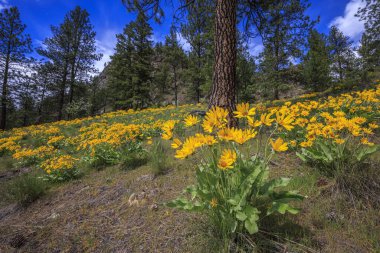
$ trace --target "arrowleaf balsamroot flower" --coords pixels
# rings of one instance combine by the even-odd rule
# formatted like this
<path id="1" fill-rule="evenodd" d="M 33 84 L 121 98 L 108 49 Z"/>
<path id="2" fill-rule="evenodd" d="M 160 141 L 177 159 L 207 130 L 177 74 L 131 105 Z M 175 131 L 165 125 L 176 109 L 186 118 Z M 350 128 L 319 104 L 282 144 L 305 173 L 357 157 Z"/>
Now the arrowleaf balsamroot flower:
<path id="1" fill-rule="evenodd" d="M 222 169 L 220 170 L 232 169 L 235 162 L 237 158 L 237 155 L 235 151 L 231 149 L 224 149 L 218 163 L 218 168 Z"/>
<path id="2" fill-rule="evenodd" d="M 241 103 L 236 105 L 236 111 L 234 111 L 235 117 L 238 118 L 246 118 L 248 119 L 255 115 L 255 108 L 251 108 L 250 110 L 250 106 L 249 103 Z"/>
<path id="3" fill-rule="evenodd" d="M 190 127 L 197 124 L 199 122 L 199 118 L 197 116 L 189 115 L 184 119 L 185 125 L 186 127 Z"/>
<path id="4" fill-rule="evenodd" d="M 273 121 L 275 120 L 270 118 L 273 114 L 274 113 L 269 113 L 267 114 L 265 113 L 261 115 L 260 118 L 261 123 L 268 126 L 271 126 Z"/>
<path id="5" fill-rule="evenodd" d="M 171 145 L 172 148 L 175 149 L 179 148 L 182 144 L 181 140 L 180 140 L 177 138 L 176 137 L 173 141 L 173 143 Z"/>
<path id="6" fill-rule="evenodd" d="M 202 125 L 205 132 L 211 133 L 215 127 L 216 128 L 221 129 L 225 127 L 228 121 L 227 118 L 228 114 L 228 110 L 220 107 L 212 107 L 206 114 L 205 118 Z"/>
<path id="7" fill-rule="evenodd" d="M 288 146 L 286 142 L 284 142 L 284 140 L 280 137 L 273 142 L 273 140 L 270 140 L 271 145 L 274 151 L 281 152 L 286 151 L 288 148 Z"/>
<path id="8" fill-rule="evenodd" d="M 283 112 L 277 112 L 276 115 L 276 122 L 287 130 L 290 131 L 295 127 L 293 125 L 292 127 L 293 120 L 294 122 L 294 117 L 291 115 L 287 115 Z"/>
<path id="9" fill-rule="evenodd" d="M 216 198 L 212 198 L 210 202 L 210 206 L 213 208 L 215 208 L 217 206 L 217 202 L 218 203 Z"/>

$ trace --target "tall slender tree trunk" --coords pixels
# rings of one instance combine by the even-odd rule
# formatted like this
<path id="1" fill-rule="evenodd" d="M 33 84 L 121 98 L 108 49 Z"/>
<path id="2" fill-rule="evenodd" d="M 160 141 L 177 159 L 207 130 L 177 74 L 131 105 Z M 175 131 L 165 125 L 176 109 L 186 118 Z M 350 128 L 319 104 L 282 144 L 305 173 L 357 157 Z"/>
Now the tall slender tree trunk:
<path id="1" fill-rule="evenodd" d="M 6 58 L 5 65 L 3 80 L 2 94 L 1 105 L 2 108 L 1 112 L 1 116 L 0 129 L 5 130 L 6 126 L 6 122 L 7 116 L 6 118 L 7 110 L 7 102 L 8 76 L 9 69 L 10 55 L 10 45 L 8 45 L 8 50 Z"/>
<path id="2" fill-rule="evenodd" d="M 44 80 L 44 84 L 40 100 L 40 103 L 38 107 L 38 114 L 36 123 L 39 124 L 42 122 L 42 104 L 45 98 L 46 87 L 47 79 L 46 77 Z"/>
<path id="3" fill-rule="evenodd" d="M 75 76 L 75 63 L 73 64 L 72 62 L 72 66 L 70 72 L 70 78 L 69 95 L 69 104 L 71 104 L 73 100 L 74 92 Z M 67 118 L 70 119 L 71 119 L 72 114 L 68 113 Z"/>
<path id="4" fill-rule="evenodd" d="M 174 68 L 174 85 L 175 101 L 175 106 L 178 107 L 178 92 L 177 77 L 177 71 L 175 67 Z"/>
<path id="5" fill-rule="evenodd" d="M 74 67 L 72 67 L 70 77 L 70 83 L 69 98 L 69 103 L 71 104 L 73 100 L 74 93 L 75 77 L 75 71 Z"/>
<path id="6" fill-rule="evenodd" d="M 233 116 L 233 111 L 235 110 L 236 76 L 236 39 L 237 41 L 236 25 L 237 0 L 217 0 L 216 5 L 215 30 L 215 59 L 213 77 L 213 85 L 209 103 L 209 107 L 216 106 L 226 108 L 229 112 L 229 125 L 232 126 L 237 124 L 237 120 Z"/>
<path id="7" fill-rule="evenodd" d="M 59 106 L 58 111 L 59 109 L 58 116 L 58 121 L 61 120 L 62 120 L 63 112 L 64 101 L 65 97 L 65 93 L 67 78 L 67 71 L 68 65 L 67 60 L 66 60 L 63 73 L 62 82 L 61 86 L 59 102 Z"/>
<path id="8" fill-rule="evenodd" d="M 343 69 L 342 64 L 340 58 L 338 61 L 339 75 L 339 80 L 342 84 L 343 80 Z"/>
<path id="9" fill-rule="evenodd" d="M 197 55 L 197 70 L 200 71 L 201 71 L 201 60 L 202 62 L 201 56 L 202 58 L 201 51 L 201 47 L 200 40 L 198 44 Z M 200 82 L 200 77 L 198 74 L 196 82 L 196 91 L 197 103 L 200 103 L 200 94 L 201 96 L 200 86 L 201 80 Z"/>

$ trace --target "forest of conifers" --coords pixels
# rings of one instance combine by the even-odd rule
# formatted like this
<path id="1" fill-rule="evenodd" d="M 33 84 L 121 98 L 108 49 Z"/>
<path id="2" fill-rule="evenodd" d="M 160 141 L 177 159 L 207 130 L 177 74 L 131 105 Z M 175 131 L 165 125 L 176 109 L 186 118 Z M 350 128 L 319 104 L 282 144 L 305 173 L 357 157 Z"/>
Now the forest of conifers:
<path id="1" fill-rule="evenodd" d="M 338 86 L 349 88 L 353 85 L 366 84 L 379 77 L 379 2 L 367 0 L 364 8 L 360 8 L 356 14 L 365 24 L 365 30 L 359 43 L 355 43 L 335 26 L 331 26 L 328 34 L 323 34 L 314 29 L 320 20 L 314 20 L 304 14 L 311 5 L 305 0 L 267 1 L 227 1 L 226 6 L 218 7 L 213 0 L 183 1 L 176 12 L 170 32 L 163 43 L 153 41 L 151 22 L 159 21 L 164 14 L 159 1 L 124 1 L 124 8 L 136 14 L 136 20 L 125 25 L 123 32 L 115 35 L 117 39 L 114 55 L 101 73 L 93 65 L 102 57 L 98 52 L 95 38 L 96 34 L 87 10 L 78 6 L 67 13 L 60 24 L 51 26 L 51 36 L 44 39 L 40 46 L 32 45 L 32 38 L 25 32 L 26 26 L 17 7 L 4 8 L 0 14 L 1 129 L 87 116 L 120 109 L 134 109 L 171 104 L 179 104 L 204 102 L 225 107 L 233 107 L 235 102 L 253 102 L 263 99 L 280 99 L 299 90 L 321 91 Z M 259 54 L 253 55 L 248 51 L 249 38 L 260 38 L 264 48 Z M 217 87 L 227 86 L 231 86 L 224 95 L 229 98 L 229 102 L 221 102 Z M 190 46 L 188 50 L 184 50 L 179 38 L 184 38 Z M 231 23 L 224 32 L 219 25 L 226 20 Z"/>

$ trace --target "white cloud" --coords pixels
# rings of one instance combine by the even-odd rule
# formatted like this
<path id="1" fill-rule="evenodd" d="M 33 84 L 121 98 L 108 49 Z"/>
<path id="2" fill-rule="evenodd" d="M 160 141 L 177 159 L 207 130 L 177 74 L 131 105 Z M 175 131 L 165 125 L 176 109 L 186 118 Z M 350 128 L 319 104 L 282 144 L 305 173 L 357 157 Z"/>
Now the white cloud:
<path id="1" fill-rule="evenodd" d="M 191 46 L 189 42 L 183 37 L 181 33 L 177 33 L 177 37 L 179 44 L 182 48 L 184 51 L 189 52 L 190 52 L 191 48 Z"/>
<path id="2" fill-rule="evenodd" d="M 344 34 L 348 36 L 352 39 L 358 39 L 364 30 L 364 25 L 362 21 L 360 21 L 358 17 L 354 17 L 360 7 L 364 7 L 365 5 L 364 1 L 360 0 L 352 0 L 346 5 L 345 9 L 344 14 L 343 16 L 339 16 L 333 19 L 329 26 L 330 27 L 334 25 L 338 27 Z"/>
<path id="3" fill-rule="evenodd" d="M 99 72 L 103 70 L 106 63 L 109 63 L 111 59 L 111 55 L 113 55 L 117 40 L 116 39 L 116 35 L 118 32 L 110 29 L 103 32 L 99 39 L 96 40 L 96 45 L 98 53 L 100 53 L 103 55 L 102 57 L 95 65 L 96 68 Z"/>
<path id="4" fill-rule="evenodd" d="M 264 48 L 263 43 L 262 45 L 261 41 L 256 40 L 252 39 L 249 39 L 247 43 L 248 48 L 248 52 L 249 52 L 251 56 L 258 56 L 262 51 L 263 53 Z"/>
<path id="5" fill-rule="evenodd" d="M 7 0 L 0 0 L 0 12 L 2 10 L 10 7 L 10 5 L 9 5 Z"/>

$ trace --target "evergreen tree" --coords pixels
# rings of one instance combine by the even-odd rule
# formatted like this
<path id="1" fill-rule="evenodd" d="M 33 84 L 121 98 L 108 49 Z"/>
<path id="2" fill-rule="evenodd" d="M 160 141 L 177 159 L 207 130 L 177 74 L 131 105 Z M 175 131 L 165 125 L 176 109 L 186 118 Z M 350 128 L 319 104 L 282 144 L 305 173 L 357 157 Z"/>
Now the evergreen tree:
<path id="1" fill-rule="evenodd" d="M 141 108 L 147 107 L 151 103 L 150 94 L 152 82 L 152 75 L 153 69 L 152 65 L 153 47 L 153 43 L 151 39 L 152 34 L 152 29 L 147 20 L 148 20 L 144 13 L 139 13 L 133 30 L 134 34 L 134 39 L 132 42 L 136 51 L 133 63 L 133 71 L 132 85 L 134 92 L 133 100 L 135 104 L 134 107 Z"/>
<path id="2" fill-rule="evenodd" d="M 187 74 L 190 83 L 188 89 L 188 95 L 198 103 L 199 103 L 202 96 L 209 94 L 212 81 L 213 39 L 214 27 L 214 21 L 213 23 L 215 5 L 214 1 L 206 0 L 199 0 L 190 5 L 187 6 L 187 22 L 181 25 L 181 33 L 186 40 L 190 45 L 188 73 Z"/>
<path id="3" fill-rule="evenodd" d="M 349 37 L 344 35 L 336 26 L 331 26 L 328 38 L 330 53 L 331 66 L 332 74 L 336 77 L 335 79 L 341 83 L 343 83 L 349 72 L 353 71 L 354 65 L 355 56 L 352 49 L 353 41 L 351 41 Z"/>
<path id="4" fill-rule="evenodd" d="M 269 83 L 272 87 L 274 99 L 279 99 L 279 92 L 286 87 L 285 79 L 282 74 L 291 64 L 291 60 L 297 59 L 302 56 L 302 49 L 306 42 L 308 35 L 308 33 L 314 24 L 306 14 L 305 16 L 305 12 L 310 5 L 306 1 L 300 0 L 287 0 L 283 1 L 277 1 L 268 7 L 264 12 L 264 21 L 257 27 L 262 35 L 265 48 L 261 56 L 262 68 L 266 74 L 267 86 Z"/>
<path id="5" fill-rule="evenodd" d="M 116 35 L 117 41 L 115 52 L 113 56 L 111 56 L 111 62 L 109 66 L 109 76 L 108 85 L 110 89 L 110 93 L 112 102 L 115 109 L 124 109 L 133 107 L 133 92 L 134 92 L 132 84 L 133 72 L 133 55 L 135 51 L 132 42 L 132 37 L 134 36 L 132 27 L 135 23 L 131 23 L 125 27 L 122 34 Z"/>
<path id="6" fill-rule="evenodd" d="M 255 77 L 256 66 L 254 58 L 249 54 L 248 50 L 248 46 L 245 40 L 244 42 L 242 35 L 238 41 L 237 64 L 237 78 L 236 82 L 237 88 L 237 97 L 236 102 L 252 102 L 254 90 L 254 84 L 256 76 Z"/>
<path id="7" fill-rule="evenodd" d="M 57 27 L 52 25 L 51 29 L 53 34 L 51 38 L 47 38 L 43 43 L 44 47 L 42 47 L 37 50 L 40 55 L 50 60 L 56 67 L 57 71 L 61 77 L 58 84 L 58 120 L 62 119 L 66 95 L 66 89 L 69 88 L 69 93 L 68 102 L 72 104 L 74 96 L 74 90 L 76 86 L 89 78 L 88 73 L 95 72 L 94 65 L 95 61 L 99 59 L 102 56 L 96 53 L 95 40 L 95 33 L 89 19 L 89 15 L 87 11 L 78 7 L 75 8 L 67 13 L 62 24 Z"/>
<path id="8" fill-rule="evenodd" d="M 327 39 L 324 35 L 319 33 L 314 29 L 310 34 L 308 39 L 309 49 L 305 58 L 303 65 L 304 78 L 307 84 L 311 86 L 315 91 L 320 91 L 328 87 L 330 80 L 330 70 L 329 49 L 327 45 Z"/>
<path id="9" fill-rule="evenodd" d="M 114 105 L 118 108 L 143 108 L 148 106 L 151 102 L 150 96 L 153 79 L 153 70 L 152 61 L 154 53 L 153 48 L 153 42 L 151 41 L 152 29 L 148 23 L 147 18 L 144 13 L 140 12 L 137 17 L 136 21 L 132 22 L 126 26 L 122 34 L 117 35 L 117 43 L 115 53 L 112 59 L 110 70 L 110 84 L 112 96 L 114 96 Z"/>
<path id="10" fill-rule="evenodd" d="M 362 81 L 367 82 L 371 81 L 370 80 L 369 75 L 370 72 L 374 72 L 376 67 L 375 65 L 376 65 L 373 57 L 373 53 L 371 49 L 371 42 L 366 34 L 364 32 L 360 41 L 360 47 L 358 48 L 358 52 L 361 58 L 360 57 L 361 73 L 361 77 Z"/>
<path id="11" fill-rule="evenodd" d="M 165 62 L 166 54 L 165 56 L 166 51 L 164 46 L 161 42 L 157 42 L 154 48 L 154 54 L 153 58 L 154 66 L 153 78 L 154 78 L 151 96 L 152 100 L 157 104 L 162 104 L 167 101 L 165 95 L 169 92 L 167 89 L 169 86 L 170 79 L 169 72 L 169 65 Z"/>
<path id="12" fill-rule="evenodd" d="M 177 34 L 173 27 L 172 27 L 168 36 L 166 36 L 165 45 L 165 55 L 164 62 L 169 66 L 170 72 L 170 79 L 171 85 L 170 89 L 174 94 L 174 102 L 177 107 L 178 105 L 178 101 L 179 85 L 184 83 L 184 71 L 186 63 L 186 56 L 183 50 L 178 43 Z"/>
<path id="13" fill-rule="evenodd" d="M 55 86 L 58 81 L 59 77 L 57 74 L 57 67 L 53 63 L 49 62 L 40 62 L 34 66 L 34 72 L 31 77 L 33 83 L 35 83 L 37 89 L 35 98 L 36 102 L 37 112 L 36 119 L 35 123 L 40 123 L 47 120 L 48 117 L 51 112 L 50 109 L 50 105 L 44 105 L 48 101 L 45 99 L 52 94 L 52 90 Z"/>
<path id="14" fill-rule="evenodd" d="M 365 61 L 370 71 L 374 71 L 375 67 L 380 67 L 380 1 L 376 0 L 365 0 L 366 6 L 359 9 L 357 14 L 360 18 L 360 20 L 364 21 L 365 31 L 363 35 L 362 41 L 362 45 L 364 45 L 366 53 Z"/>
<path id="15" fill-rule="evenodd" d="M 11 7 L 10 9 L 3 9 L 0 13 L 0 61 L 1 65 L 0 70 L 2 79 L 1 112 L 0 129 L 5 129 L 7 122 L 7 106 L 11 99 L 9 88 L 10 81 L 16 78 L 20 72 L 16 73 L 19 66 L 26 62 L 26 54 L 31 52 L 31 40 L 29 35 L 25 33 L 26 25 L 21 22 L 19 10 L 15 7 Z"/>

